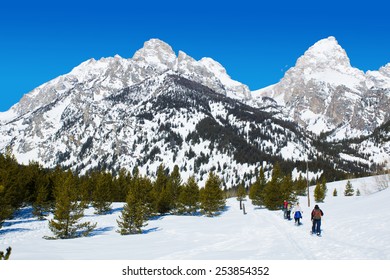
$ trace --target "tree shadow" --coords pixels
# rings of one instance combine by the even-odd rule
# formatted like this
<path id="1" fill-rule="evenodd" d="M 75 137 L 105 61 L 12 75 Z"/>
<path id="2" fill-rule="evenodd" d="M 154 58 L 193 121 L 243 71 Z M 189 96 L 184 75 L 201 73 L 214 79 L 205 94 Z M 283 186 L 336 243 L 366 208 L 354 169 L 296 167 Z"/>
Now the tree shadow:
<path id="1" fill-rule="evenodd" d="M 155 216 L 149 217 L 148 220 L 152 221 L 161 220 L 167 215 L 157 215 Z"/>
<path id="2" fill-rule="evenodd" d="M 13 215 L 15 219 L 30 219 L 34 217 L 34 216 L 32 212 L 32 207 L 26 207 L 16 210 L 14 214 Z"/>
<path id="3" fill-rule="evenodd" d="M 123 209 L 123 207 L 116 207 L 118 208 L 114 208 L 107 212 L 109 214 L 113 214 L 117 212 L 121 212 Z"/>
<path id="4" fill-rule="evenodd" d="M 22 232 L 31 231 L 31 229 L 21 228 L 13 228 L 9 229 L 0 229 L 0 235 L 4 235 L 10 233 L 17 233 Z"/>
<path id="5" fill-rule="evenodd" d="M 96 229 L 91 232 L 89 236 L 95 236 L 105 234 L 103 233 L 111 231 L 115 228 L 112 226 L 108 226 L 110 227 L 101 227 Z"/>
<path id="6" fill-rule="evenodd" d="M 160 231 L 161 229 L 157 227 L 152 227 L 154 228 L 147 229 L 142 231 L 143 234 L 148 234 L 154 232 Z"/>

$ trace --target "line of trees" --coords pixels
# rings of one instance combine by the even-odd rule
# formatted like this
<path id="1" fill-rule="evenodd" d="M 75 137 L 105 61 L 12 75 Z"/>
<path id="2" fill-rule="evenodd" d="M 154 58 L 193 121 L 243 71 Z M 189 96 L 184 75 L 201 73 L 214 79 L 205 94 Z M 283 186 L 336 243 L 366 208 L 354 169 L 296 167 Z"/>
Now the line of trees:
<path id="1" fill-rule="evenodd" d="M 155 181 L 145 176 L 141 176 L 137 168 L 131 173 L 122 169 L 116 177 L 105 171 L 95 171 L 82 176 L 78 176 L 68 170 L 63 170 L 59 168 L 52 170 L 45 169 L 37 163 L 31 163 L 25 166 L 19 165 L 14 157 L 10 154 L 4 155 L 0 154 L 0 229 L 5 220 L 11 218 L 14 212 L 21 207 L 32 206 L 34 215 L 39 219 L 46 219 L 49 213 L 53 213 L 53 217 L 49 221 L 49 227 L 55 236 L 46 238 L 59 238 L 63 239 L 89 235 L 97 225 L 84 220 L 84 209 L 93 206 L 96 215 L 103 215 L 111 212 L 113 202 L 125 202 L 122 212 L 117 222 L 119 234 L 130 234 L 141 233 L 148 219 L 155 215 L 163 215 L 168 213 L 190 215 L 199 212 L 207 216 L 218 215 L 225 206 L 225 197 L 222 187 L 222 180 L 211 171 L 204 187 L 200 189 L 194 177 L 190 178 L 183 184 L 178 166 L 176 165 L 171 173 L 162 165 L 157 168 Z"/>
<path id="2" fill-rule="evenodd" d="M 260 207 L 264 207 L 273 210 L 278 210 L 283 204 L 284 200 L 292 202 L 297 202 L 297 195 L 306 195 L 307 189 L 307 181 L 300 175 L 294 182 L 290 174 L 283 175 L 281 171 L 279 163 L 275 163 L 273 168 L 271 177 L 268 182 L 262 167 L 260 169 L 259 175 L 254 183 L 250 186 L 249 193 L 249 197 L 252 201 L 252 204 Z"/>

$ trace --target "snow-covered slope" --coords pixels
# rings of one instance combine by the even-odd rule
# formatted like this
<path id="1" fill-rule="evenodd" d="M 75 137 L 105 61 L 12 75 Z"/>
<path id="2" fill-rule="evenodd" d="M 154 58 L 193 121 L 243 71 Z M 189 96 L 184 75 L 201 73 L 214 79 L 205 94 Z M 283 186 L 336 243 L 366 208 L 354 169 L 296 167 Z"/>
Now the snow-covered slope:
<path id="1" fill-rule="evenodd" d="M 378 189 L 390 184 L 390 177 L 380 176 L 351 180 L 352 186 L 361 192 L 362 196 L 344 197 L 343 192 L 347 181 L 328 183 L 328 194 L 324 203 L 319 203 L 320 208 L 325 212 L 322 221 L 323 237 L 311 236 L 309 232 L 311 228 L 310 213 L 314 204 L 311 196 L 311 207 L 307 208 L 307 197 L 301 197 L 300 201 L 303 208 L 303 225 L 299 227 L 295 226 L 293 221 L 284 220 L 281 211 L 271 211 L 253 207 L 249 200 L 245 202 L 247 215 L 243 215 L 238 203 L 234 198 L 228 200 L 226 211 L 214 218 L 199 216 L 179 216 L 169 215 L 150 220 L 141 235 L 123 236 L 115 232 L 117 228 L 117 220 L 123 205 L 116 202 L 110 215 L 97 216 L 93 214 L 93 209 L 87 210 L 86 220 L 98 222 L 97 228 L 90 237 L 67 240 L 44 240 L 42 236 L 51 236 L 47 221 L 39 221 L 32 217 L 30 208 L 25 208 L 12 220 L 6 221 L 0 232 L 0 248 L 12 247 L 12 259 L 19 260 L 40 259 L 38 260 L 67 259 L 91 260 L 100 259 L 167 259 L 171 260 L 184 259 L 233 259 L 316 260 L 390 260 L 390 236 L 388 232 L 390 225 L 390 215 L 387 207 L 390 196 L 390 188 L 378 192 Z M 331 196 L 335 187 L 338 191 L 338 197 Z"/>

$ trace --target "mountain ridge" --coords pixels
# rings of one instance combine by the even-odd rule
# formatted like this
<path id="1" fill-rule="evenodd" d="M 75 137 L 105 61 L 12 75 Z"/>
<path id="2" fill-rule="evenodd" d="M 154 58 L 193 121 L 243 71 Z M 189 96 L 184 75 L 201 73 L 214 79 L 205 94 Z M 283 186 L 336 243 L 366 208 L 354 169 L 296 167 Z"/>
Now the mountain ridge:
<path id="1" fill-rule="evenodd" d="M 0 151 L 4 152 L 10 147 L 18 160 L 25 164 L 34 159 L 50 169 L 58 165 L 83 173 L 93 169 L 108 169 L 115 172 L 124 167 L 131 169 L 138 165 L 143 173 L 152 174 L 162 162 L 171 169 L 178 164 L 187 177 L 195 173 L 201 182 L 208 170 L 216 170 L 229 187 L 235 185 L 243 177 L 247 183 L 256 177 L 259 166 L 269 168 L 277 161 L 285 161 L 295 175 L 305 172 L 304 161 L 312 160 L 311 178 L 321 175 L 326 170 L 336 169 L 340 172 L 366 173 L 387 161 L 387 157 L 376 160 L 374 151 L 368 156 L 356 146 L 353 150 L 344 147 L 342 151 L 328 140 L 346 139 L 350 137 L 337 137 L 337 133 L 343 132 L 343 126 L 329 126 L 326 139 L 306 131 L 308 123 L 297 121 L 293 113 L 305 108 L 306 117 L 310 118 L 309 110 L 300 103 L 300 98 L 287 100 L 286 104 L 280 104 L 279 99 L 264 92 L 253 94 L 247 86 L 231 79 L 222 65 L 210 58 L 194 59 L 180 50 L 177 55 L 169 45 L 157 39 L 151 39 L 128 60 L 119 56 L 85 61 L 68 73 L 43 84 L 26 95 L 7 112 L 0 114 L 1 129 Z M 338 50 L 337 59 L 342 59 L 342 67 L 350 65 L 346 55 L 333 37 L 318 43 L 304 54 L 315 53 L 328 47 Z M 371 74 L 373 84 L 386 84 L 389 64 L 379 71 Z M 387 96 L 387 90 L 372 88 L 370 93 L 374 96 L 369 100 L 372 111 L 378 106 L 377 93 Z M 267 89 L 272 91 L 281 86 L 277 84 Z M 388 146 L 384 145 L 380 154 L 386 153 Z M 325 113 L 322 118 L 325 124 L 328 117 Z M 305 59 L 299 58 L 298 68 Z M 317 62 L 309 59 L 309 63 Z M 296 70 L 290 69 L 289 74 Z M 295 163 L 295 169 L 290 166 Z"/>

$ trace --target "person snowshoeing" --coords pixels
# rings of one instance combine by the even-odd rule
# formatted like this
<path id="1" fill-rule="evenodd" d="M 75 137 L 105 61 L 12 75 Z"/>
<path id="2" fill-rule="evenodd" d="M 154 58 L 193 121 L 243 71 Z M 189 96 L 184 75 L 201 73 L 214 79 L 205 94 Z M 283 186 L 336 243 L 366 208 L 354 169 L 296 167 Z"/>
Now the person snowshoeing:
<path id="1" fill-rule="evenodd" d="M 287 219 L 287 210 L 288 202 L 285 200 L 284 199 L 283 206 L 284 219 Z"/>
<path id="2" fill-rule="evenodd" d="M 300 225 L 301 225 L 300 219 L 302 218 L 302 214 L 303 212 L 299 204 L 299 202 L 297 202 L 297 203 L 294 207 L 293 211 L 294 215 L 295 224 L 299 226 Z"/>
<path id="3" fill-rule="evenodd" d="M 315 205 L 314 209 L 312 211 L 311 215 L 311 219 L 313 223 L 312 228 L 312 232 L 310 233 L 320 235 L 321 233 L 321 218 L 324 214 L 322 210 L 320 209 L 318 205 Z"/>

